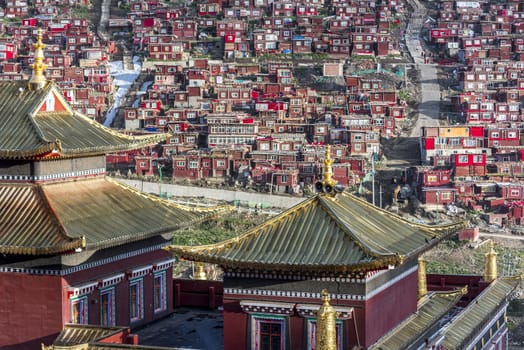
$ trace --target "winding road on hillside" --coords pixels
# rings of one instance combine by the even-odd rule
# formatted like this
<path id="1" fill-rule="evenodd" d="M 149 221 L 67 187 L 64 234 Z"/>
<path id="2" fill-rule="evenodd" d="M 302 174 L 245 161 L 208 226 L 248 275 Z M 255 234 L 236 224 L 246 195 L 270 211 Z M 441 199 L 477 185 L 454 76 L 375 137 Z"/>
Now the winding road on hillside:
<path id="1" fill-rule="evenodd" d="M 420 84 L 421 97 L 418 109 L 418 117 L 414 126 L 411 130 L 410 137 L 420 137 L 420 129 L 424 126 L 439 126 L 441 96 L 436 67 L 433 63 L 425 64 L 423 55 L 424 49 L 421 44 L 421 30 L 426 18 L 427 10 L 418 0 L 412 0 L 410 3 L 414 11 L 407 28 L 406 33 L 406 44 L 409 51 L 420 74 L 419 80 Z"/>
<path id="2" fill-rule="evenodd" d="M 424 49 L 421 40 L 421 31 L 427 16 L 427 9 L 417 0 L 408 0 L 413 9 L 413 13 L 406 28 L 405 39 L 407 48 L 413 60 L 412 64 L 419 73 L 418 83 L 420 86 L 420 98 L 415 122 L 410 129 L 408 133 L 394 139 L 386 140 L 383 143 L 383 148 L 388 168 L 402 168 L 411 165 L 417 165 L 421 163 L 420 154 L 420 145 L 421 127 L 440 126 L 440 119 L 441 96 L 436 65 L 430 63 L 426 65 L 422 54 Z"/>

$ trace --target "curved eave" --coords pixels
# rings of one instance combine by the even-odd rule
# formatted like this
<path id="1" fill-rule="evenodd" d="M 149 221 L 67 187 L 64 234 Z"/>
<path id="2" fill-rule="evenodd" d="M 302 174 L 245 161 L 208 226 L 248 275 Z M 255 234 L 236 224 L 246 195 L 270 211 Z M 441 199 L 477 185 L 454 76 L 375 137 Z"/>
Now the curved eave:
<path id="1" fill-rule="evenodd" d="M 415 257 L 417 257 L 421 254 L 431 249 L 443 240 L 448 238 L 457 233 L 458 230 L 465 228 L 469 226 L 469 221 L 465 220 L 457 223 L 446 225 L 440 226 L 440 229 L 436 232 L 440 233 L 433 238 L 433 239 L 428 241 L 426 245 L 420 247 L 420 248 L 405 255 L 405 258 L 408 259 Z"/>
<path id="2" fill-rule="evenodd" d="M 309 264 L 282 264 L 258 262 L 233 261 L 219 257 L 207 255 L 199 250 L 196 252 L 194 247 L 184 246 L 168 246 L 163 249 L 178 255 L 182 259 L 215 264 L 227 269 L 245 269 L 263 271 L 290 271 L 323 273 L 335 273 L 358 272 L 381 269 L 402 264 L 403 258 L 397 255 L 391 255 L 383 256 L 374 260 L 347 265 L 339 265 L 329 264 L 323 265 L 317 264 L 313 265 Z"/>
<path id="3" fill-rule="evenodd" d="M 383 215 L 387 216 L 394 220 L 405 223 L 405 224 L 419 229 L 425 231 L 435 233 L 451 234 L 455 233 L 469 223 L 467 220 L 456 223 L 434 226 L 435 225 L 430 225 L 415 223 L 393 213 L 389 211 L 373 205 L 364 199 L 354 195 L 350 193 L 345 192 L 345 195 L 350 196 L 355 200 L 359 201 L 361 205 L 369 207 L 379 212 Z"/>
<path id="4" fill-rule="evenodd" d="M 4 246 L 0 247 L 0 254 L 19 255 L 30 255 L 34 256 L 47 255 L 53 255 L 65 253 L 73 251 L 79 248 L 86 249 L 86 240 L 82 237 L 60 245 L 51 246 L 47 247 L 38 247 L 16 246 Z"/>
<path id="5" fill-rule="evenodd" d="M 158 134 L 153 137 L 149 136 L 137 142 L 136 140 L 130 140 L 130 144 L 124 144 L 109 146 L 92 147 L 77 149 L 67 149 L 65 148 L 53 155 L 53 159 L 66 158 L 73 158 L 81 156 L 98 156 L 116 152 L 129 151 L 148 146 L 165 140 L 170 137 L 170 134 Z M 56 143 L 50 143 L 35 149 L 25 151 L 19 150 L 0 150 L 0 158 L 4 159 L 19 160 L 27 159 L 30 160 L 42 159 L 52 152 L 56 151 Z"/>
<path id="6" fill-rule="evenodd" d="M 285 211 L 279 215 L 275 216 L 264 222 L 246 231 L 239 236 L 233 237 L 217 243 L 205 245 L 198 246 L 199 249 L 204 250 L 222 249 L 225 247 L 229 247 L 233 244 L 237 244 L 254 236 L 256 237 L 262 231 L 269 226 L 276 224 L 289 214 L 302 208 L 308 205 L 315 200 L 315 196 L 311 198 L 299 203 L 291 208 Z"/>
<path id="7" fill-rule="evenodd" d="M 37 148 L 25 151 L 21 150 L 0 150 L 0 158 L 5 159 L 17 160 L 22 159 L 35 159 L 40 158 L 45 155 L 55 150 L 55 143 L 49 143 Z"/>

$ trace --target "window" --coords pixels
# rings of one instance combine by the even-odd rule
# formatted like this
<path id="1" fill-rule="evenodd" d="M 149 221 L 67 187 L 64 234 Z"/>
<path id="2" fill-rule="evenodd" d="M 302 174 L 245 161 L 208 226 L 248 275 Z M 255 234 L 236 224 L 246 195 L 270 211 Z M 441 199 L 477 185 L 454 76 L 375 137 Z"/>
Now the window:
<path id="1" fill-rule="evenodd" d="M 190 161 L 189 162 L 189 168 L 192 169 L 197 169 L 198 167 L 198 161 L 192 160 Z"/>
<path id="2" fill-rule="evenodd" d="M 253 316 L 253 329 L 252 333 L 254 349 L 259 350 L 281 350 L 285 349 L 285 319 L 282 317 L 273 317 L 269 316 L 265 317 Z"/>
<path id="3" fill-rule="evenodd" d="M 312 318 L 307 320 L 307 332 L 308 336 L 307 343 L 307 350 L 314 350 L 316 346 L 316 319 Z M 342 350 L 343 348 L 343 320 L 336 320 L 336 339 L 337 343 L 336 350 Z"/>
<path id="4" fill-rule="evenodd" d="M 479 163 L 483 163 L 483 156 L 481 155 L 474 155 L 473 158 L 473 162 L 479 164 Z"/>
<path id="5" fill-rule="evenodd" d="M 458 158 L 458 163 L 465 164 L 469 163 L 468 162 L 468 156 L 466 155 L 459 155 Z"/>
<path id="6" fill-rule="evenodd" d="M 441 192 L 440 194 L 440 198 L 438 199 L 446 200 L 450 200 L 451 198 L 451 193 L 449 192 Z"/>
<path id="7" fill-rule="evenodd" d="M 163 311 L 167 309 L 167 301 L 166 296 L 167 292 L 166 275 L 166 271 L 162 271 L 158 273 L 155 273 L 154 278 L 153 286 L 154 288 L 153 292 L 154 310 L 155 313 Z"/>
<path id="8" fill-rule="evenodd" d="M 437 182 L 437 176 L 435 175 L 428 175 L 427 178 L 427 182 L 429 183 L 433 183 Z"/>
<path id="9" fill-rule="evenodd" d="M 100 325 L 105 326 L 116 326 L 115 317 L 115 292 L 114 288 L 109 288 L 100 292 Z"/>
<path id="10" fill-rule="evenodd" d="M 520 191 L 517 189 L 512 189 L 510 190 L 510 194 L 512 197 L 516 197 L 520 195 Z"/>
<path id="11" fill-rule="evenodd" d="M 71 323 L 76 324 L 88 324 L 88 300 L 87 295 L 76 298 L 71 299 Z"/>
<path id="12" fill-rule="evenodd" d="M 144 315 L 143 294 L 143 279 L 134 280 L 130 281 L 129 290 L 129 296 L 130 304 L 129 306 L 130 322 L 134 322 L 143 319 Z"/>

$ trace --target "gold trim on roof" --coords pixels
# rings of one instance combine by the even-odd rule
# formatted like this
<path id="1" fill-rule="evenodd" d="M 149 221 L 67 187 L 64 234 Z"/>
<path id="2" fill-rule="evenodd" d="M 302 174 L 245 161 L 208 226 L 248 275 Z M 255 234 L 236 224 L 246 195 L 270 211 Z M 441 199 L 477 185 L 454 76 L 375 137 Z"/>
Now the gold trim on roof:
<path id="1" fill-rule="evenodd" d="M 376 270 L 397 266 L 427 250 L 451 233 L 462 227 L 462 223 L 447 225 L 443 228 L 431 229 L 425 225 L 417 225 L 398 219 L 395 215 L 372 206 L 352 195 L 342 192 L 337 197 L 321 194 L 304 201 L 239 236 L 218 243 L 200 246 L 172 246 L 165 248 L 187 259 L 217 264 L 226 268 L 237 269 L 275 271 L 327 272 L 333 273 Z"/>
<path id="2" fill-rule="evenodd" d="M 45 77 L 44 73 L 48 66 L 44 62 L 45 57 L 43 49 L 47 46 L 42 43 L 43 30 L 42 28 L 38 28 L 37 42 L 32 45 L 35 49 L 34 63 L 29 65 L 33 70 L 31 78 L 28 85 L 29 89 L 34 90 L 42 89 L 46 85 L 47 81 Z"/>

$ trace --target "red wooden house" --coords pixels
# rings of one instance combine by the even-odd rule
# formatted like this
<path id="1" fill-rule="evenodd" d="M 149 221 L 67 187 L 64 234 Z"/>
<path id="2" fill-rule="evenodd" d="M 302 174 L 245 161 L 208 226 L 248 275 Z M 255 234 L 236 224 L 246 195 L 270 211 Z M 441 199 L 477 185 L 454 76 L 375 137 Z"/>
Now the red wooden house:
<path id="1" fill-rule="evenodd" d="M 485 176 L 487 172 L 486 167 L 486 154 L 455 154 L 451 156 L 451 163 L 453 167 L 455 177 L 481 177 Z"/>
<path id="2" fill-rule="evenodd" d="M 454 188 L 446 187 L 422 187 L 419 193 L 419 198 L 423 204 L 439 207 L 455 203 L 456 199 L 456 191 Z"/>
<path id="3" fill-rule="evenodd" d="M 498 196 L 506 200 L 511 201 L 522 201 L 524 198 L 524 188 L 522 184 L 516 183 L 497 183 L 497 192 Z"/>

